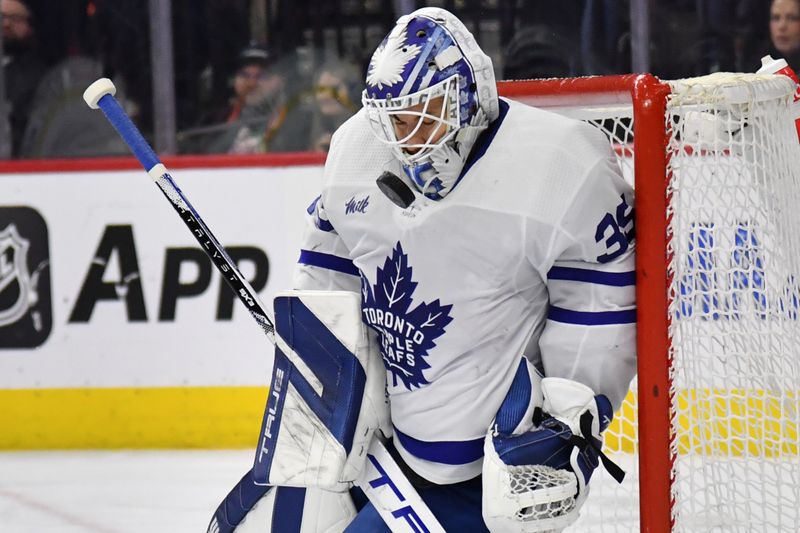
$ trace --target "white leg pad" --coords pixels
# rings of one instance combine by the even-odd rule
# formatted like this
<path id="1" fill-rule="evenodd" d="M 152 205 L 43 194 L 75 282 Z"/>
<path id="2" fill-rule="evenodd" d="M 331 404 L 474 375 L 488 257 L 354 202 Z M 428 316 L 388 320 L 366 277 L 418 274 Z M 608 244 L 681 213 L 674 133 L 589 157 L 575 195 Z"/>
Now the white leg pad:
<path id="1" fill-rule="evenodd" d="M 348 492 L 340 493 L 326 491 L 319 489 L 306 489 L 302 511 L 300 533 L 341 533 L 356 515 L 356 511 Z M 298 517 L 293 514 L 289 516 L 280 516 L 282 512 L 292 512 L 285 509 L 276 508 L 276 496 L 281 489 L 277 487 L 270 490 L 253 508 L 239 526 L 235 528 L 235 533 L 268 533 L 280 531 L 280 520 L 296 521 Z"/>

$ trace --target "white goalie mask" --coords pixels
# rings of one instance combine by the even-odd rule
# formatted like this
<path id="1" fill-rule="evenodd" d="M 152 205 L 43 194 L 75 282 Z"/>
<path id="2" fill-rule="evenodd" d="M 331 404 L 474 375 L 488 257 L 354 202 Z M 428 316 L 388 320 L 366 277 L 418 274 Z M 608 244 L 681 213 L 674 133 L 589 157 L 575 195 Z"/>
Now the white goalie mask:
<path id="1" fill-rule="evenodd" d="M 499 113 L 497 93 L 491 60 L 478 46 L 474 38 L 460 21 L 448 11 L 437 8 L 423 8 L 399 19 L 396 25 L 374 53 L 369 66 L 362 101 L 374 133 L 380 141 L 390 146 L 408 176 L 419 190 L 431 199 L 440 199 L 452 188 L 477 137 Z"/>

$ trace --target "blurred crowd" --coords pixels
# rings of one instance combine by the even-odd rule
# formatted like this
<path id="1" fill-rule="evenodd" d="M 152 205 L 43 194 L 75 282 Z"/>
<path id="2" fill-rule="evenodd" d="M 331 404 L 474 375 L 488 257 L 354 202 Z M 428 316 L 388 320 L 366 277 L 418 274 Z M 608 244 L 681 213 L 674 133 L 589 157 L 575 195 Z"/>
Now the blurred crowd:
<path id="1" fill-rule="evenodd" d="M 513 79 L 631 73 L 631 2 L 636 0 L 450 0 L 426 2 L 410 0 L 343 0 L 320 3 L 309 0 L 172 0 L 178 153 L 204 154 L 327 151 L 333 131 L 360 107 L 360 90 L 369 55 L 398 16 L 423 5 L 437 5 L 454 11 L 465 21 L 494 60 L 498 78 Z M 122 104 L 144 132 L 153 131 L 152 71 L 147 3 L 140 0 L 2 0 L 2 86 L 0 90 L 0 158 L 52 158 L 126 154 L 102 117 L 86 109 L 80 97 L 84 88 L 101 75 L 114 79 Z M 650 72 L 666 80 L 724 71 L 754 72 L 767 52 L 800 69 L 800 0 L 660 0 L 651 2 Z"/>

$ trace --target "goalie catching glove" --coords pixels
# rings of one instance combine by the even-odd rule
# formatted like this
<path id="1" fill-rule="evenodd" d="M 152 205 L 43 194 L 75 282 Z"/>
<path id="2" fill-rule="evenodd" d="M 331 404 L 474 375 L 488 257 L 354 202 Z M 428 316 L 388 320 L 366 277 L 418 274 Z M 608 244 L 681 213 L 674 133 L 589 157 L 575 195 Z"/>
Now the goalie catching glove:
<path id="1" fill-rule="evenodd" d="M 521 411 L 508 398 L 519 395 L 518 384 L 524 380 L 517 379 L 498 413 L 494 427 L 489 430 L 484 443 L 483 492 L 483 513 L 487 526 L 494 532 L 532 532 L 561 530 L 575 521 L 588 493 L 588 482 L 601 459 L 607 471 L 620 483 L 625 473 L 602 453 L 602 433 L 613 419 L 613 409 L 607 397 L 595 394 L 589 387 L 575 381 L 559 378 L 545 378 L 540 380 L 540 389 L 543 400 L 540 406 L 534 407 L 532 421 L 526 430 L 524 421 L 507 416 L 509 410 Z M 521 364 L 518 379 L 523 368 Z"/>

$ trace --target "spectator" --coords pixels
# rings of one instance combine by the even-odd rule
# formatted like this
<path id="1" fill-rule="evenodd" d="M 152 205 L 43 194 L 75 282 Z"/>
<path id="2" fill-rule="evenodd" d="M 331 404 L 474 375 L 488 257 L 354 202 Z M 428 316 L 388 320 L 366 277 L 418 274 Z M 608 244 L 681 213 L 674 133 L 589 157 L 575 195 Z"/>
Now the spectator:
<path id="1" fill-rule="evenodd" d="M 770 10 L 770 22 L 769 27 L 772 52 L 773 57 L 782 57 L 795 69 L 800 68 L 800 0 L 773 0 Z"/>
<path id="2" fill-rule="evenodd" d="M 248 47 L 240 53 L 239 67 L 234 77 L 233 84 L 234 93 L 230 101 L 226 122 L 230 123 L 238 120 L 249 110 L 256 109 L 261 114 L 269 114 L 279 108 L 284 98 L 283 90 L 285 86 L 285 79 L 277 72 L 271 68 L 271 57 L 267 50 L 257 47 Z"/>
<path id="3" fill-rule="evenodd" d="M 266 127 L 280 111 L 285 103 L 285 77 L 275 69 L 271 68 L 270 55 L 264 48 L 250 47 L 243 50 L 240 55 L 240 65 L 235 75 L 233 83 L 234 95 L 231 100 L 228 116 L 225 121 L 230 124 L 238 124 L 235 137 L 229 152 L 236 153 L 252 153 L 264 151 L 264 134 Z"/>
<path id="4" fill-rule="evenodd" d="M 784 58 L 796 71 L 800 66 L 800 0 L 767 0 L 769 4 L 768 15 L 769 13 L 768 37 L 750 43 L 744 50 L 741 71 L 756 71 L 761 65 L 760 58 L 768 54 L 775 58 Z M 766 5 L 761 7 L 766 11 Z"/>
<path id="5" fill-rule="evenodd" d="M 31 109 L 32 99 L 41 78 L 47 69 L 39 52 L 36 31 L 36 21 L 31 0 L 0 0 L 0 8 L 2 12 L 3 48 L 2 63 L 6 86 L 6 97 L 10 106 L 10 120 L 12 147 L 12 156 L 18 156 L 22 139 Z"/>
<path id="6" fill-rule="evenodd" d="M 301 95 L 286 106 L 284 112 L 278 114 L 266 133 L 266 147 L 268 151 L 314 151 L 327 152 L 333 132 L 359 109 L 352 101 L 349 87 L 359 78 L 350 64 L 336 62 L 327 62 L 317 71 L 311 91 Z"/>
<path id="7" fill-rule="evenodd" d="M 350 99 L 348 85 L 352 83 L 356 75 L 343 65 L 325 65 L 317 77 L 314 89 L 315 112 L 312 116 L 312 120 L 309 137 L 309 147 L 310 151 L 325 152 L 329 150 L 331 137 L 334 131 L 359 109 Z"/>
<path id="8" fill-rule="evenodd" d="M 250 46 L 240 52 L 238 67 L 232 81 L 233 93 L 227 106 L 211 117 L 214 122 L 228 125 L 222 128 L 223 133 L 214 139 L 209 148 L 210 152 L 247 153 L 255 153 L 264 151 L 264 133 L 267 129 L 267 125 L 273 122 L 275 117 L 285 107 L 286 95 L 286 79 L 282 72 L 276 67 L 269 51 L 258 46 Z"/>

